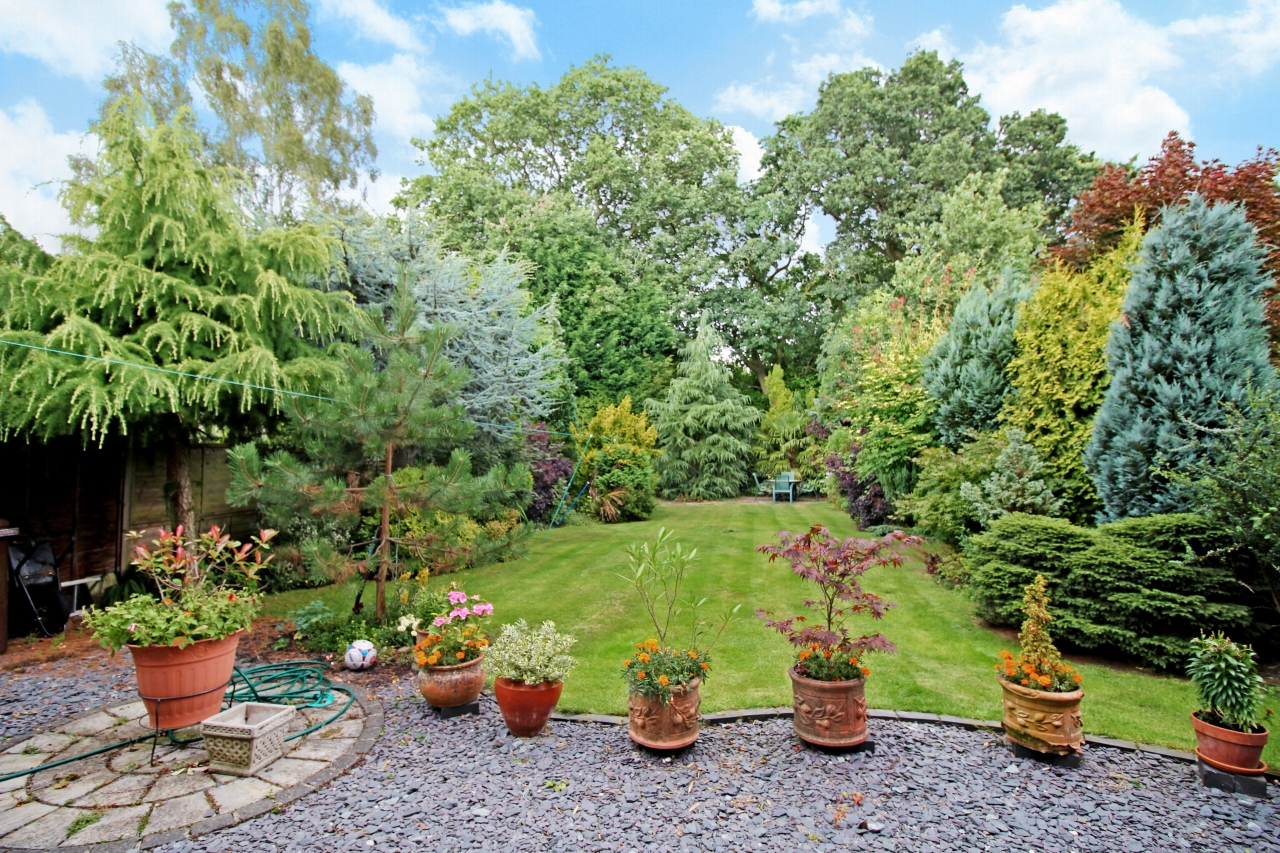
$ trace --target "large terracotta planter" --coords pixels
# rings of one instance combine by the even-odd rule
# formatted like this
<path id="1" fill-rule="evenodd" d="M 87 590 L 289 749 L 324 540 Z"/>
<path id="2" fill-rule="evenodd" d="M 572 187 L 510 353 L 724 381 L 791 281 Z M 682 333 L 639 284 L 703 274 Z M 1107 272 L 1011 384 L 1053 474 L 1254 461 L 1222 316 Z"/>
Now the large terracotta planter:
<path id="1" fill-rule="evenodd" d="M 151 725 L 162 730 L 178 729 L 198 724 L 220 712 L 225 689 L 232 677 L 238 644 L 244 630 L 225 638 L 199 641 L 180 649 L 174 646 L 127 646 L 134 660 L 139 693 L 147 709 Z"/>
<path id="2" fill-rule="evenodd" d="M 1084 692 L 1081 688 L 1064 694 L 1020 686 L 998 676 L 1003 693 L 1003 707 L 1002 722 L 1008 741 L 1042 753 L 1064 755 L 1080 751 L 1084 743 L 1080 706 Z"/>
<path id="3" fill-rule="evenodd" d="M 452 708 L 467 704 L 476 700 L 484 686 L 483 652 L 479 657 L 461 664 L 450 666 L 424 666 L 419 669 L 417 679 L 420 692 L 429 704 L 438 708 Z"/>
<path id="4" fill-rule="evenodd" d="M 510 733 L 518 737 L 531 737 L 541 732 L 552 714 L 562 692 L 563 682 L 544 682 L 533 685 L 504 678 L 497 678 L 494 683 L 495 698 Z"/>
<path id="5" fill-rule="evenodd" d="M 700 679 L 694 679 L 688 687 L 675 687 L 671 689 L 671 702 L 666 704 L 657 699 L 651 699 L 637 693 L 629 694 L 628 734 L 635 743 L 654 749 L 671 750 L 687 747 L 695 742 L 699 733 Z"/>
<path id="6" fill-rule="evenodd" d="M 808 743 L 826 747 L 852 747 L 864 742 L 868 735 L 866 719 L 865 681 L 861 679 L 850 681 L 831 682 L 812 679 L 800 674 L 796 665 L 789 672 L 793 687 L 793 726 L 797 736 Z"/>
<path id="7" fill-rule="evenodd" d="M 1212 724 L 1200 719 L 1195 712 L 1191 717 L 1197 740 L 1196 755 L 1206 763 L 1225 772 L 1243 775 L 1260 775 L 1266 772 L 1267 766 L 1260 758 L 1268 739 L 1269 733 L 1264 727 L 1259 733 L 1246 733 Z"/>

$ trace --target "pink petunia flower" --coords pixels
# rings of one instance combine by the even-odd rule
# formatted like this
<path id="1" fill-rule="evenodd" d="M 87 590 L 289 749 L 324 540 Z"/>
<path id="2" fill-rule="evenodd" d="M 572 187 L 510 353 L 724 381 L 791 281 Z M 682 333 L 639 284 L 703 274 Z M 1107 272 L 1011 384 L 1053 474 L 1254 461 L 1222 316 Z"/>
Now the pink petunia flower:
<path id="1" fill-rule="evenodd" d="M 467 601 L 468 597 L 466 593 L 462 591 L 449 591 L 448 596 L 450 604 L 457 605 L 465 603 Z"/>
<path id="2" fill-rule="evenodd" d="M 433 619 L 433 624 L 438 627 L 442 627 L 451 623 L 452 619 L 449 617 L 444 616 L 440 616 Z"/>
<path id="3" fill-rule="evenodd" d="M 473 613 L 478 616 L 485 616 L 491 614 L 495 607 L 490 603 L 482 603 L 475 605 L 472 609 Z"/>
<path id="4" fill-rule="evenodd" d="M 467 608 L 461 607 L 450 611 L 449 616 L 464 619 L 471 615 L 471 611 Z"/>

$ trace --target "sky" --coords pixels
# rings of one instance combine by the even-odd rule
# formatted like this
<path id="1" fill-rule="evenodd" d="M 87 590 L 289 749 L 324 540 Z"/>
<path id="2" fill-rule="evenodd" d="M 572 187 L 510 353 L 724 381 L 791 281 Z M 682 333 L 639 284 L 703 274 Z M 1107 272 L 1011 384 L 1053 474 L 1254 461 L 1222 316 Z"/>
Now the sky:
<path id="1" fill-rule="evenodd" d="M 1071 141 L 1110 160 L 1146 159 L 1171 129 L 1196 142 L 1199 156 L 1236 163 L 1280 142 L 1280 0 L 1065 0 L 1011 5 L 1007 0 L 860 2 L 853 0 L 609 0 L 600 2 L 519 0 L 313 0 L 313 45 L 352 88 L 374 97 L 380 178 L 365 190 L 369 207 L 384 210 L 402 178 L 423 172 L 409 139 L 431 135 L 435 119 L 485 77 L 549 86 L 570 67 L 601 53 L 644 70 L 689 109 L 733 128 L 745 179 L 758 170 L 759 144 L 780 117 L 811 108 L 826 75 L 871 66 L 892 70 L 914 49 L 932 49 L 963 62 L 967 82 L 993 116 L 1044 108 L 1067 117 Z M 95 150 L 88 128 L 102 98 L 101 79 L 111 70 L 119 41 L 131 41 L 153 52 L 165 52 L 172 40 L 165 0 L 0 0 L 0 211 L 15 227 L 53 249 L 69 225 L 56 195 L 70 155 Z M 830 237 L 830 223 L 817 223 L 808 239 L 820 244 Z"/>

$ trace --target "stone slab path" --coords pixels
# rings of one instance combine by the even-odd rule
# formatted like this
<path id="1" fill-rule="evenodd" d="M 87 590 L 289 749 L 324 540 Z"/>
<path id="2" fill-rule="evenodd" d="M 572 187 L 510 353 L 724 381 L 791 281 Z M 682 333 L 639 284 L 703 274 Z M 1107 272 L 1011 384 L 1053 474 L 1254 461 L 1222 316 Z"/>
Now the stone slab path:
<path id="1" fill-rule="evenodd" d="M 180 748 L 163 739 L 157 747 L 153 766 L 151 743 L 146 741 L 0 783 L 0 849 L 43 850 L 94 847 L 102 851 L 132 849 L 231 826 L 291 803 L 336 777 L 368 749 L 381 725 L 381 712 L 376 703 L 356 701 L 340 719 L 308 735 L 286 742 L 286 755 L 249 778 L 210 773 L 207 753 L 196 744 Z M 0 745 L 0 777 L 146 734 L 150 731 L 143 703 L 132 701 L 82 713 Z M 298 732 L 331 716 L 340 706 L 299 710 L 290 731 Z"/>
<path id="2" fill-rule="evenodd" d="M 621 726 L 555 721 L 546 735 L 525 740 L 509 737 L 491 697 L 482 696 L 482 715 L 445 720 L 428 710 L 407 679 L 378 691 L 385 711 L 385 730 L 364 761 L 326 787 L 287 808 L 218 832 L 165 845 L 162 853 L 327 853 L 341 851 L 501 851 L 847 851 L 1062 851 L 1222 851 L 1261 853 L 1280 851 L 1280 792 L 1272 785 L 1265 801 L 1227 795 L 1198 785 L 1191 765 L 1148 753 L 1093 747 L 1077 770 L 1014 759 L 997 733 L 902 720 L 870 720 L 875 752 L 839 754 L 815 751 L 798 744 L 788 719 L 705 727 L 695 747 L 670 757 L 635 748 Z"/>

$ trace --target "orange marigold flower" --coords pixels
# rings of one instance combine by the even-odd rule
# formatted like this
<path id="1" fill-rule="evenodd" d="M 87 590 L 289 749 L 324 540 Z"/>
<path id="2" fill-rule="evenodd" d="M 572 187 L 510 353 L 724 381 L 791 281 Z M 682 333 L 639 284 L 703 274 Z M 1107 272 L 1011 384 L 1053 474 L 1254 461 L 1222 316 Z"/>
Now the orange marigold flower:
<path id="1" fill-rule="evenodd" d="M 1021 679 L 1021 684 L 1024 686 L 1029 686 L 1029 682 L 1028 679 L 1023 678 L 1025 679 Z"/>
<path id="2" fill-rule="evenodd" d="M 641 670 L 637 672 L 637 677 L 640 679 L 644 679 L 646 676 L 646 672 L 643 670 Z"/>
<path id="3" fill-rule="evenodd" d="M 1046 675 L 1041 675 L 1038 680 L 1041 686 L 1046 687 L 1050 686 L 1052 680 L 1050 676 Z"/>
<path id="4" fill-rule="evenodd" d="M 1073 676 L 1073 681 L 1078 684 L 1083 682 L 1082 681 L 1082 676 L 1078 674 L 1077 674 Z"/>
<path id="5" fill-rule="evenodd" d="M 688 649 L 688 654 L 691 658 L 695 659 L 697 658 L 697 654 L 696 650 L 690 649 L 689 651 Z"/>
<path id="6" fill-rule="evenodd" d="M 809 650 L 804 650 L 799 653 L 799 659 L 802 661 L 806 660 L 813 653 Z"/>
<path id="7" fill-rule="evenodd" d="M 705 671 L 709 669 L 709 665 L 705 662 L 704 662 L 700 664 L 701 669 Z"/>
<path id="8" fill-rule="evenodd" d="M 640 662 L 645 663 L 650 662 L 650 657 L 647 653 L 641 652 L 637 657 Z"/>
<path id="9" fill-rule="evenodd" d="M 824 651 L 824 657 L 828 659 L 830 659 L 832 653 L 829 649 Z"/>
<path id="10" fill-rule="evenodd" d="M 855 658 L 849 658 L 849 664 L 853 666 L 858 666 L 858 660 Z"/>
<path id="11" fill-rule="evenodd" d="M 633 664 L 631 659 L 625 659 L 623 662 L 623 666 L 625 667 L 629 667 Z"/>
<path id="12" fill-rule="evenodd" d="M 465 652 L 460 651 L 456 653 L 456 658 L 461 661 L 465 658 Z"/>
<path id="13" fill-rule="evenodd" d="M 866 667 L 862 667 L 861 670 L 864 677 L 869 676 L 871 671 L 870 669 Z"/>
<path id="14" fill-rule="evenodd" d="M 669 678 L 665 674 L 658 676 L 657 680 L 659 684 L 665 687 L 669 684 Z"/>
<path id="15" fill-rule="evenodd" d="M 427 656 L 423 653 L 419 651 L 415 656 L 415 660 L 419 666 L 426 665 L 427 660 Z"/>

